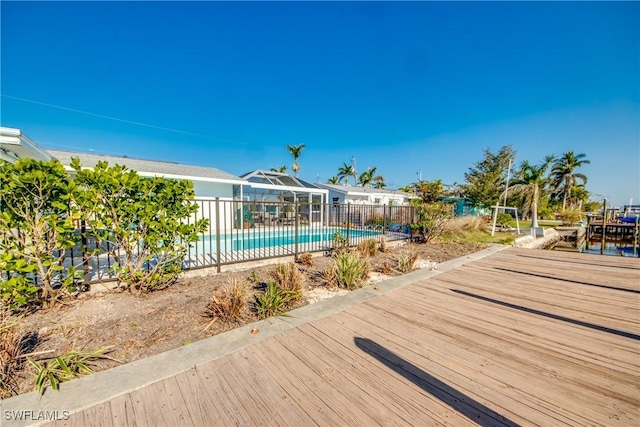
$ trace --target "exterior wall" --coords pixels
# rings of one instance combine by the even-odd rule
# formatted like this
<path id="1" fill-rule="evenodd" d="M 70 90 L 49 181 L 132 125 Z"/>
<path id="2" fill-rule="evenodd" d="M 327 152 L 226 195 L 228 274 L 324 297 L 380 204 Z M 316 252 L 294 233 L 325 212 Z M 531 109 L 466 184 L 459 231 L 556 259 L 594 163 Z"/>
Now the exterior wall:
<path id="1" fill-rule="evenodd" d="M 208 182 L 202 181 L 194 181 L 194 190 L 197 198 L 206 198 L 210 197 L 213 198 L 217 197 L 224 198 L 229 198 L 229 199 L 233 197 L 233 184 L 221 183 Z"/>

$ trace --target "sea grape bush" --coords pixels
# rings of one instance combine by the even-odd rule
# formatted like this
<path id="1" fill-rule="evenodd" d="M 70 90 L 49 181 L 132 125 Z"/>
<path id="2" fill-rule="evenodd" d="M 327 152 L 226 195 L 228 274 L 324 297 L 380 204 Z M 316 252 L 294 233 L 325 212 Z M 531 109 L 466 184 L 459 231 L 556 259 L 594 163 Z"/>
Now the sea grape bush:
<path id="1" fill-rule="evenodd" d="M 193 201 L 194 195 L 193 184 L 189 181 L 164 179 L 160 177 L 145 178 L 121 165 L 110 166 L 105 162 L 100 162 L 92 169 L 83 169 L 78 159 L 73 159 L 71 167 L 76 171 L 75 181 L 79 188 L 78 201 L 82 209 L 82 216 L 89 226 L 90 233 L 96 240 L 98 246 L 106 247 L 116 262 L 113 269 L 119 280 L 127 284 L 131 292 L 139 293 L 171 284 L 182 270 L 182 264 L 190 243 L 197 241 L 199 233 L 203 232 L 208 222 L 203 219 L 190 224 L 186 221 L 199 209 Z"/>
<path id="2" fill-rule="evenodd" d="M 96 239 L 96 249 L 88 255 L 96 254 L 103 246 L 116 261 L 113 271 L 119 280 L 126 283 L 133 292 L 140 292 L 170 284 L 182 270 L 183 261 L 189 245 L 206 226 L 206 220 L 187 221 L 197 211 L 192 182 L 142 177 L 120 165 L 109 167 L 105 161 L 90 169 L 83 169 L 76 158 L 72 165 L 76 175 L 73 179 L 61 164 L 55 160 L 46 162 L 32 159 L 20 159 L 15 163 L 0 161 L 0 303 L 14 310 L 53 305 L 82 278 L 82 270 L 66 254 L 81 240 L 77 229 L 82 219 L 88 224 L 87 235 Z"/>
<path id="3" fill-rule="evenodd" d="M 3 303 L 15 310 L 34 305 L 47 307 L 53 304 L 70 289 L 79 272 L 69 263 L 65 263 L 65 251 L 75 246 L 79 238 L 75 231 L 74 220 L 79 219 L 77 205 L 72 201 L 77 187 L 60 163 L 55 161 L 44 162 L 31 159 L 19 159 L 16 163 L 2 162 L 0 167 L 0 238 L 0 298 Z"/>

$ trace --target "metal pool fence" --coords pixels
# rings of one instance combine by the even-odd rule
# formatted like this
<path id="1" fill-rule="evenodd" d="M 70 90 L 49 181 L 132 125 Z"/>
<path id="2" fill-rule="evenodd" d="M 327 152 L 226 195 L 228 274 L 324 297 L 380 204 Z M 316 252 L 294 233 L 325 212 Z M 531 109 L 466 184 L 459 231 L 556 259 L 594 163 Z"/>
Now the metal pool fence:
<path id="1" fill-rule="evenodd" d="M 189 224 L 204 218 L 208 223 L 207 229 L 198 236 L 199 240 L 189 246 L 183 265 L 184 270 L 217 267 L 218 273 L 223 265 L 287 256 L 296 256 L 305 252 L 330 251 L 336 237 L 344 239 L 350 247 L 368 239 L 375 239 L 378 243 L 384 235 L 388 241 L 407 239 L 410 234 L 408 225 L 417 220 L 413 207 L 405 206 L 343 204 L 321 204 L 297 201 L 291 203 L 279 202 L 225 200 L 217 199 L 195 199 L 199 210 L 188 219 Z M 77 231 L 81 239 L 76 246 L 56 255 L 64 258 L 63 264 L 66 268 L 72 265 L 83 271 L 83 284 L 115 280 L 112 270 L 115 260 L 112 253 L 119 250 L 104 243 L 96 255 L 90 255 L 98 245 L 83 223 Z M 10 272 L 0 272 L 0 280 L 9 277 Z M 34 274 L 35 283 L 42 282 Z"/>

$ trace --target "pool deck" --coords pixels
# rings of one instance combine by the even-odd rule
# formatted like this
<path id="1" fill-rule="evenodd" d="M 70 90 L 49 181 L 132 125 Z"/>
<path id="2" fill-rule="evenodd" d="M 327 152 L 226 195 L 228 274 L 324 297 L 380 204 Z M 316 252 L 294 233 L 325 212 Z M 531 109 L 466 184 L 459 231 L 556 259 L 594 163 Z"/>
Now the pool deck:
<path id="1" fill-rule="evenodd" d="M 174 350 L 63 384 L 59 393 L 49 391 L 41 399 L 32 393 L 3 401 L 0 425 L 17 426 L 31 423 L 6 419 L 6 411 L 71 411 L 69 418 L 46 424 L 52 426 L 88 426 L 367 425 L 543 425 L 640 426 L 640 259 L 574 253 L 493 247 L 479 253 L 438 265 L 437 271 L 422 270 L 293 311 L 290 316 L 260 322 Z"/>

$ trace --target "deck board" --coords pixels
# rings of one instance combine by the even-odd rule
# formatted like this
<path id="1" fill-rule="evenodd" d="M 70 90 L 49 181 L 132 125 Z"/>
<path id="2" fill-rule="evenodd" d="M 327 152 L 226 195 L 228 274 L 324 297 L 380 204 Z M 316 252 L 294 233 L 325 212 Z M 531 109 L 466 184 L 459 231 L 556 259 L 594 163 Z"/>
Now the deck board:
<path id="1" fill-rule="evenodd" d="M 572 425 L 627 426 L 640 424 L 640 259 L 512 248 L 382 295 L 329 316 L 312 321 L 188 371 L 71 415 L 70 420 L 49 425 L 190 425 L 194 426 L 237 425 L 497 425 Z"/>

